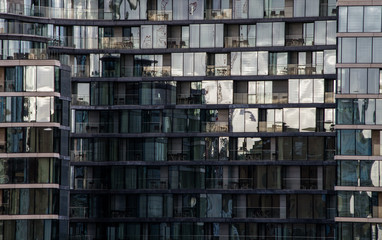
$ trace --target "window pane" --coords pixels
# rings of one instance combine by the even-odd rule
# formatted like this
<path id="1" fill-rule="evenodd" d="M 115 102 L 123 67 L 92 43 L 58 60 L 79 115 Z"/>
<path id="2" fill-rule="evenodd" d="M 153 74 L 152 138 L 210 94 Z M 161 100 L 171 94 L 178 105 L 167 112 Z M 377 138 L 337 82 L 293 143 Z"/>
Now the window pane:
<path id="1" fill-rule="evenodd" d="M 54 91 L 54 67 L 52 66 L 38 66 L 37 69 L 37 91 Z"/>
<path id="2" fill-rule="evenodd" d="M 201 24 L 200 27 L 200 47 L 205 48 L 210 47 L 208 48 L 214 47 L 215 43 L 214 40 L 215 40 L 214 35 L 215 37 L 215 25 L 213 24 Z"/>
<path id="3" fill-rule="evenodd" d="M 349 8 L 345 7 L 339 7 L 339 11 L 338 24 L 339 28 L 338 31 L 341 32 L 347 32 L 347 9 Z"/>
<path id="4" fill-rule="evenodd" d="M 363 7 L 348 7 L 348 17 L 349 15 L 348 22 L 348 32 L 362 32 L 363 22 Z"/>
<path id="5" fill-rule="evenodd" d="M 371 130 L 356 130 L 356 155 L 371 155 Z"/>
<path id="6" fill-rule="evenodd" d="M 382 54 L 380 54 L 382 51 L 382 38 L 378 37 L 374 37 L 373 40 L 373 63 L 382 63 Z M 345 50 L 345 47 L 344 48 Z"/>
<path id="7" fill-rule="evenodd" d="M 379 69 L 375 69 L 371 68 L 372 69 L 368 69 L 368 74 L 367 89 L 368 87 L 367 93 L 371 93 L 378 94 L 379 92 Z"/>
<path id="8" fill-rule="evenodd" d="M 181 53 L 172 53 L 171 58 L 171 70 L 172 76 L 183 76 L 183 54 Z"/>
<path id="9" fill-rule="evenodd" d="M 381 30 L 381 6 L 365 6 L 364 9 L 365 13 L 364 28 L 364 32 L 380 32 Z"/>
<path id="10" fill-rule="evenodd" d="M 350 69 L 350 93 L 366 93 L 367 87 L 367 85 L 365 84 L 367 77 L 367 69 L 353 68 L 354 69 Z"/>
<path id="11" fill-rule="evenodd" d="M 346 49 L 346 51 L 342 51 L 342 63 L 355 63 L 356 43 L 356 38 L 342 38 L 342 49 Z M 382 41 L 381 43 L 381 49 L 382 47 Z M 374 46 L 373 47 L 374 49 Z"/>
<path id="12" fill-rule="evenodd" d="M 141 28 L 141 48 L 152 48 L 153 46 L 152 26 L 153 25 L 142 25 Z"/>
<path id="13" fill-rule="evenodd" d="M 371 48 L 372 38 L 357 38 L 357 63 L 371 63 Z"/>
<path id="14" fill-rule="evenodd" d="M 36 91 L 36 66 L 26 66 L 25 68 L 24 83 L 24 87 L 25 91 Z"/>
<path id="15" fill-rule="evenodd" d="M 257 52 L 242 52 L 242 74 L 240 75 L 257 75 Z"/>
<path id="16" fill-rule="evenodd" d="M 291 132 L 295 132 L 299 131 L 299 108 L 285 108 L 283 109 L 284 113 L 284 119 L 286 131 Z"/>
<path id="17" fill-rule="evenodd" d="M 271 46 L 272 40 L 272 23 L 258 23 L 257 26 L 257 46 Z"/>
<path id="18" fill-rule="evenodd" d="M 312 103 L 313 101 L 313 80 L 311 79 L 301 79 L 300 82 L 300 103 Z"/>
<path id="19" fill-rule="evenodd" d="M 300 132 L 314 132 L 316 129 L 316 109 L 314 108 L 301 108 L 300 111 Z"/>
<path id="20" fill-rule="evenodd" d="M 285 22 L 280 22 L 282 23 L 273 23 L 273 46 L 284 46 L 285 42 Z"/>

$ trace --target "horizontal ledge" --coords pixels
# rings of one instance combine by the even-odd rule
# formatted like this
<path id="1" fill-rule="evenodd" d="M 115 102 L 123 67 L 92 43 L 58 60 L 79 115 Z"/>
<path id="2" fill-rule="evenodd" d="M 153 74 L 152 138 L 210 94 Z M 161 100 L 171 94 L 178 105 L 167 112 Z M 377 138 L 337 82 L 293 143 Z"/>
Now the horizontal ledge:
<path id="1" fill-rule="evenodd" d="M 360 218 L 344 217 L 335 217 L 335 222 L 358 222 L 375 223 L 382 223 L 382 218 Z"/>
<path id="2" fill-rule="evenodd" d="M 58 153 L 0 153 L 0 158 L 40 158 L 38 157 L 47 158 L 60 158 L 60 154 Z"/>
<path id="3" fill-rule="evenodd" d="M 26 189 L 24 188 L 31 189 L 42 189 L 40 188 L 47 189 L 59 189 L 60 187 L 60 185 L 58 184 L 43 184 L 37 183 L 39 184 L 0 184 L 0 189 Z"/>
<path id="4" fill-rule="evenodd" d="M 35 91 L 37 92 L 0 92 L 0 97 L 20 97 L 18 96 L 25 97 L 61 97 L 61 94 L 57 92 L 39 92 Z"/>
<path id="5" fill-rule="evenodd" d="M 52 122 L 24 122 L 16 123 L 18 122 L 14 122 L 10 123 L 0 123 L 0 128 L 7 127 L 57 127 L 57 128 L 61 127 L 60 123 Z"/>
<path id="6" fill-rule="evenodd" d="M 382 188 L 380 187 L 371 187 L 353 186 L 335 186 L 334 189 L 336 191 L 356 191 L 375 192 L 382 192 Z"/>
<path id="7" fill-rule="evenodd" d="M 31 65 L 40 66 L 61 66 L 61 65 L 60 61 L 56 60 L 0 60 L 0 66 L 27 66 Z"/>
<path id="8" fill-rule="evenodd" d="M 374 99 L 382 99 L 382 94 L 350 94 L 338 94 L 338 92 L 335 96 L 336 99 L 351 99 L 355 98 Z"/>
<path id="9" fill-rule="evenodd" d="M 345 155 L 347 156 L 341 155 L 336 155 L 335 157 L 334 155 L 334 160 L 372 160 L 376 161 L 376 160 L 380 161 L 382 160 L 382 156 L 365 156 L 349 155 Z"/>
<path id="10" fill-rule="evenodd" d="M 335 125 L 334 128 L 337 129 L 344 129 L 351 130 L 356 129 L 373 130 L 382 130 L 382 124 L 368 125 L 363 125 L 360 124 L 356 125 Z"/>
<path id="11" fill-rule="evenodd" d="M 56 215 L 52 214 L 50 215 L 0 215 L 0 220 L 49 220 L 51 219 L 56 220 L 60 219 L 59 215 Z"/>

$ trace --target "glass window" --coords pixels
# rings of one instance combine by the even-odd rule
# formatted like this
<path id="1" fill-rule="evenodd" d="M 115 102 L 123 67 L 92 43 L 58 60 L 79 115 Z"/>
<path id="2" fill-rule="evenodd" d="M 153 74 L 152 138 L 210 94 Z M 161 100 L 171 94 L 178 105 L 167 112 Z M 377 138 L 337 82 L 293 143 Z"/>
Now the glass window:
<path id="1" fill-rule="evenodd" d="M 334 44 L 332 45 L 336 44 L 336 21 L 327 21 L 327 40 L 326 44 Z"/>
<path id="2" fill-rule="evenodd" d="M 199 24 L 191 24 L 190 27 L 190 48 L 199 48 L 199 40 L 200 36 L 199 31 Z"/>
<path id="3" fill-rule="evenodd" d="M 240 75 L 257 75 L 257 52 L 242 52 L 242 74 Z"/>
<path id="4" fill-rule="evenodd" d="M 241 73 L 241 52 L 231 52 L 231 75 L 240 75 Z"/>
<path id="5" fill-rule="evenodd" d="M 233 81 L 231 80 L 227 80 L 225 81 L 218 81 L 217 100 L 219 105 L 220 104 L 232 104 L 233 102 Z"/>
<path id="6" fill-rule="evenodd" d="M 171 56 L 171 70 L 172 76 L 183 76 L 183 53 L 172 53 Z"/>
<path id="7" fill-rule="evenodd" d="M 339 29 L 337 30 L 340 32 L 346 32 L 347 30 L 347 13 L 348 8 L 346 7 L 339 7 L 339 11 L 338 24 Z"/>
<path id="8" fill-rule="evenodd" d="M 353 122 L 353 100 L 351 99 L 338 99 L 337 106 L 337 112 L 338 110 L 337 118 L 338 124 L 352 124 Z"/>
<path id="9" fill-rule="evenodd" d="M 174 0 L 173 3 L 173 19 L 176 20 L 187 20 L 188 16 L 188 0 Z"/>
<path id="10" fill-rule="evenodd" d="M 373 40 L 373 63 L 382 63 L 382 54 L 380 54 L 382 51 L 382 38 L 380 37 L 374 37 Z M 346 49 L 348 48 L 343 48 Z"/>
<path id="11" fill-rule="evenodd" d="M 154 25 L 153 28 L 153 48 L 166 48 L 167 46 L 167 26 L 165 25 Z"/>
<path id="12" fill-rule="evenodd" d="M 318 0 L 305 0 L 306 8 L 306 15 L 304 16 L 319 16 L 319 12 L 320 6 L 319 7 L 320 1 Z"/>
<path id="13" fill-rule="evenodd" d="M 200 27 L 200 47 L 205 48 L 211 48 L 215 46 L 215 37 L 214 39 L 215 33 L 215 25 L 213 24 L 201 24 Z"/>
<path id="14" fill-rule="evenodd" d="M 299 103 L 299 84 L 300 80 L 298 79 L 289 79 L 288 84 L 288 103 Z"/>
<path id="15" fill-rule="evenodd" d="M 231 129 L 232 127 L 232 132 L 244 132 L 244 109 L 241 109 L 237 108 L 232 111 L 232 124 Z"/>
<path id="16" fill-rule="evenodd" d="M 364 124 L 365 120 L 364 118 L 365 114 L 364 109 L 365 111 L 364 99 L 354 99 L 353 102 L 354 116 L 353 114 L 354 120 L 354 124 Z"/>
<path id="17" fill-rule="evenodd" d="M 356 130 L 356 155 L 371 155 L 372 152 L 371 151 L 372 144 L 371 143 L 371 130 Z"/>
<path id="18" fill-rule="evenodd" d="M 363 30 L 363 8 L 362 6 L 360 7 L 348 7 L 348 17 L 349 15 L 348 22 L 348 32 L 362 32 Z"/>
<path id="19" fill-rule="evenodd" d="M 375 99 L 364 99 L 365 103 L 365 124 L 375 124 Z"/>
<path id="20" fill-rule="evenodd" d="M 367 91 L 368 93 L 377 94 L 379 93 L 379 69 L 369 68 L 368 71 Z"/>
<path id="21" fill-rule="evenodd" d="M 356 38 L 342 38 L 342 49 L 345 49 L 345 51 L 342 51 L 342 63 L 355 63 L 356 47 Z M 382 49 L 382 40 L 381 42 L 381 51 Z M 373 48 L 374 50 L 374 46 L 373 44 Z M 381 58 L 382 60 L 382 57 Z"/>
<path id="22" fill-rule="evenodd" d="M 314 132 L 316 129 L 316 109 L 314 108 L 300 108 L 300 132 Z"/>
<path id="23" fill-rule="evenodd" d="M 372 38 L 357 38 L 357 63 L 371 63 L 371 52 Z"/>
<path id="24" fill-rule="evenodd" d="M 272 42 L 273 46 L 284 46 L 285 44 L 285 22 L 275 23 L 277 22 L 273 23 L 273 37 Z"/>
<path id="25" fill-rule="evenodd" d="M 381 6 L 364 6 L 365 17 L 364 24 L 364 32 L 380 32 L 381 30 Z"/>
<path id="26" fill-rule="evenodd" d="M 153 46 L 153 42 L 152 25 L 142 25 L 141 28 L 141 47 L 142 49 L 147 48 L 152 48 Z"/>
<path id="27" fill-rule="evenodd" d="M 252 108 L 248 108 L 246 109 L 245 110 L 245 132 L 257 132 L 258 130 L 258 109 L 256 108 L 250 109 Z"/>
<path id="28" fill-rule="evenodd" d="M 352 68 L 351 70 L 350 68 L 350 93 L 366 93 L 367 89 L 367 84 L 364 83 L 367 82 L 367 69 L 356 68 Z"/>
<path id="29" fill-rule="evenodd" d="M 300 80 L 300 87 L 299 91 L 300 95 L 300 103 L 312 103 L 313 101 L 313 80 L 311 79 L 304 79 Z"/>
<path id="30" fill-rule="evenodd" d="M 264 10 L 264 1 L 262 0 L 249 0 L 249 18 L 263 18 Z"/>
<path id="31" fill-rule="evenodd" d="M 257 26 L 257 39 L 256 45 L 259 46 L 271 46 L 272 42 L 272 23 L 258 23 Z"/>
<path id="32" fill-rule="evenodd" d="M 25 67 L 24 78 L 24 90 L 27 91 L 36 91 L 36 66 L 27 66 Z"/>
<path id="33" fill-rule="evenodd" d="M 294 5 L 293 11 L 294 9 L 294 17 L 304 17 L 305 15 L 305 0 L 294 0 L 294 4 L 293 7 Z"/>
<path id="34" fill-rule="evenodd" d="M 314 44 L 317 45 L 325 45 L 326 43 L 326 21 L 316 21 L 315 24 L 315 33 Z"/>
<path id="35" fill-rule="evenodd" d="M 340 154 L 341 155 L 355 155 L 355 134 L 354 130 L 339 130 L 339 137 L 338 139 L 340 144 L 338 147 L 338 151 Z"/>
<path id="36" fill-rule="evenodd" d="M 206 74 L 206 53 L 204 52 L 200 53 L 194 53 L 194 76 L 205 76 Z"/>
<path id="37" fill-rule="evenodd" d="M 49 97 L 37 97 L 36 121 L 39 122 L 50 122 L 50 118 L 51 112 L 49 111 L 51 108 L 50 104 L 51 102 L 51 98 Z"/>
<path id="38" fill-rule="evenodd" d="M 284 108 L 283 110 L 284 114 L 284 118 L 285 126 L 287 132 L 295 132 L 299 131 L 299 117 L 300 119 L 299 112 L 299 108 Z"/>
<path id="39" fill-rule="evenodd" d="M 376 101 L 376 117 L 375 115 L 376 120 L 376 124 L 382 124 L 382 99 L 378 99 L 374 100 Z"/>
<path id="40" fill-rule="evenodd" d="M 258 67 L 257 71 L 259 72 L 256 74 L 261 75 L 268 75 L 268 52 L 266 52 L 260 51 L 262 52 L 258 52 L 257 57 Z"/>
<path id="41" fill-rule="evenodd" d="M 52 66 L 38 66 L 37 69 L 37 91 L 54 91 L 54 67 Z"/>

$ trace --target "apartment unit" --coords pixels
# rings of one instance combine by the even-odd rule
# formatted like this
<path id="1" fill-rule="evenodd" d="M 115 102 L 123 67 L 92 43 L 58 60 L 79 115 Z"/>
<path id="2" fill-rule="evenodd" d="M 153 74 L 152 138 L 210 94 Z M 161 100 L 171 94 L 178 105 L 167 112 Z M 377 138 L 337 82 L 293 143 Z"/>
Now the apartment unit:
<path id="1" fill-rule="evenodd" d="M 381 130 L 381 107 L 382 101 L 381 96 L 381 48 L 382 44 L 381 21 L 382 1 L 338 1 L 338 31 L 337 38 L 338 44 L 337 67 L 338 79 L 336 100 L 337 104 L 337 150 L 335 158 L 337 163 L 337 183 L 335 189 L 338 196 L 338 214 L 336 218 L 339 239 L 382 239 L 381 227 L 382 219 L 380 204 L 382 199 L 380 178 L 381 144 L 380 134 Z"/>
<path id="2" fill-rule="evenodd" d="M 3 68 L 5 85 L 0 92 L 5 114 L 0 114 L 0 137 L 2 128 L 5 143 L 1 161 L 12 167 L 0 167 L 0 180 L 23 174 L 37 176 L 31 183 L 28 178 L 1 183 L 0 187 L 10 192 L 1 202 L 12 210 L 0 216 L 0 239 L 274 239 L 335 239 L 336 197 L 334 187 L 336 181 L 335 140 L 334 121 L 335 117 L 336 47 L 337 9 L 335 0 L 207 0 L 23 1 L 0 0 L 0 40 L 1 45 L 0 76 Z M 43 202 L 39 189 L 48 189 L 52 208 L 33 213 L 24 209 L 26 203 Z M 49 138 L 41 135 L 40 150 L 33 150 L 29 139 L 33 128 L 41 134 L 51 134 Z M 7 87 L 11 80 L 18 91 Z M 53 79 L 49 88 L 45 88 L 47 79 Z M 30 78 L 36 79 L 36 85 L 31 85 Z M 45 165 L 38 165 L 39 158 Z"/>

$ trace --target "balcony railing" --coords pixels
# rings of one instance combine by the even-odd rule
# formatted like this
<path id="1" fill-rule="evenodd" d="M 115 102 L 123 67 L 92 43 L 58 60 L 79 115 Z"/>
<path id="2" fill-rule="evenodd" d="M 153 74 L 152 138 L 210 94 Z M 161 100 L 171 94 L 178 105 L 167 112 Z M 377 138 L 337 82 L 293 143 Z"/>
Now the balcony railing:
<path id="1" fill-rule="evenodd" d="M 224 47 L 228 48 L 247 47 L 255 47 L 256 45 L 256 38 L 254 37 L 248 37 L 244 39 L 245 38 L 237 37 L 224 37 Z"/>
<path id="2" fill-rule="evenodd" d="M 148 10 L 147 12 L 147 16 L 149 21 L 167 21 L 172 20 L 172 11 L 170 10 Z"/>
<path id="3" fill-rule="evenodd" d="M 227 19 L 232 19 L 232 9 L 205 9 L 204 14 L 205 19 L 210 20 Z"/>
<path id="4" fill-rule="evenodd" d="M 187 40 L 185 40 L 181 38 L 168 38 L 167 41 L 167 47 L 170 48 L 189 48 L 189 41 Z"/>
<path id="5" fill-rule="evenodd" d="M 285 45 L 288 46 L 307 46 L 314 45 L 314 40 L 313 36 L 311 37 L 304 37 L 301 35 L 286 35 L 285 38 Z"/>
<path id="6" fill-rule="evenodd" d="M 228 66 L 221 66 L 211 65 L 207 65 L 207 73 L 206 71 L 207 76 L 230 76 L 230 72 L 231 68 L 228 64 Z"/>
<path id="7" fill-rule="evenodd" d="M 323 65 L 317 65 L 307 64 L 303 65 L 297 64 L 293 64 L 281 65 L 283 64 L 274 65 L 270 64 L 269 67 L 269 74 L 272 75 L 311 75 L 322 74 L 324 73 L 323 69 Z"/>

